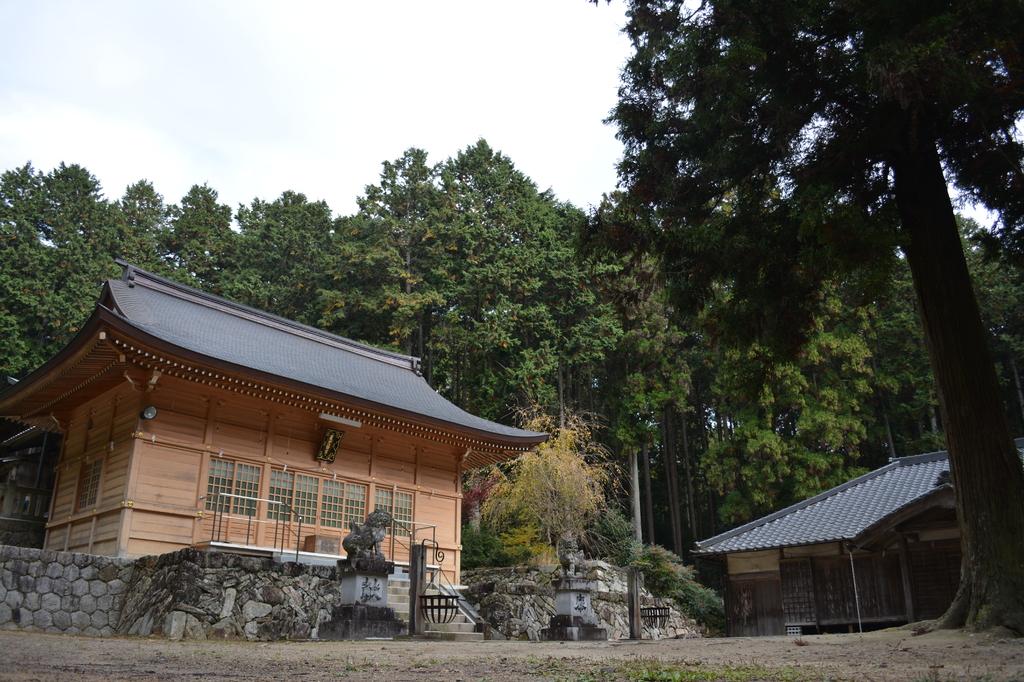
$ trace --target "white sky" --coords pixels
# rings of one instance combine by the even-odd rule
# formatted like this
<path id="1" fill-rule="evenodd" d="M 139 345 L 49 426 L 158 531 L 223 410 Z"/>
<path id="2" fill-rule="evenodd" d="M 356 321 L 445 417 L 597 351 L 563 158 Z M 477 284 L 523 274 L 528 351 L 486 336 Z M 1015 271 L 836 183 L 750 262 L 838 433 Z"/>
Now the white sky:
<path id="1" fill-rule="evenodd" d="M 82 164 L 99 178 L 108 197 L 118 198 L 128 184 L 146 177 L 169 202 L 177 202 L 192 184 L 208 182 L 232 208 L 255 197 L 272 199 L 288 188 L 328 202 L 336 213 L 351 213 L 365 185 L 377 181 L 381 162 L 397 158 L 409 146 L 423 147 L 437 163 L 482 137 L 507 155 L 543 189 L 552 188 L 558 197 L 586 208 L 615 187 L 615 164 L 623 151 L 604 119 L 616 101 L 619 73 L 629 53 L 622 2 L 595 6 L 583 0 L 543 0 L 262 2 L 246 1 L 115 1 L 0 0 L 0 171 L 30 162 L 45 171 L 62 162 Z"/>

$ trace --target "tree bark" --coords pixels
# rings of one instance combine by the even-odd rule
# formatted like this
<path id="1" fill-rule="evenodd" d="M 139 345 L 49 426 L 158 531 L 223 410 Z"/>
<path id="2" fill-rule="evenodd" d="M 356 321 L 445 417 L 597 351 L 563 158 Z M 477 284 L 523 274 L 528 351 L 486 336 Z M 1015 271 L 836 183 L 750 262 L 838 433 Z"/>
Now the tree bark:
<path id="1" fill-rule="evenodd" d="M 637 457 L 638 457 L 636 448 L 631 448 L 629 456 L 630 462 L 631 492 L 632 522 L 634 537 L 637 541 L 642 543 L 642 528 L 639 477 Z"/>
<path id="2" fill-rule="evenodd" d="M 559 413 L 559 429 L 565 429 L 565 414 L 564 391 L 563 367 L 560 359 L 557 366 L 558 405 Z"/>
<path id="3" fill-rule="evenodd" d="M 641 451 L 641 459 L 642 475 L 644 486 L 644 495 L 647 538 L 648 544 L 655 544 L 652 490 L 649 457 L 649 439 L 645 439 Z"/>
<path id="4" fill-rule="evenodd" d="M 888 414 L 887 401 L 880 390 L 876 394 L 879 400 L 880 409 L 886 434 L 888 448 L 891 459 L 896 459 L 897 455 L 895 450 L 893 434 Z M 879 373 L 874 351 L 872 351 L 871 359 L 872 369 L 875 379 Z"/>
<path id="5" fill-rule="evenodd" d="M 1009 356 L 1010 367 L 1012 374 L 1021 417 L 1021 426 L 1024 430 L 1024 391 L 1022 391 L 1022 386 L 1019 373 L 1015 359 L 1012 353 Z M 1019 432 L 1024 434 L 1024 431 Z"/>
<path id="6" fill-rule="evenodd" d="M 671 411 L 669 407 L 664 407 L 662 425 L 663 433 L 663 453 L 666 475 L 666 483 L 668 496 L 670 523 L 672 537 L 673 551 L 681 556 L 680 509 L 676 482 L 678 477 L 675 455 L 675 448 L 671 418 Z"/>
<path id="7" fill-rule="evenodd" d="M 694 493 L 690 451 L 687 424 L 687 416 L 684 411 L 680 415 L 683 456 L 683 470 L 686 486 L 686 503 L 688 528 L 691 540 L 696 540 L 694 500 Z"/>
<path id="8" fill-rule="evenodd" d="M 1024 498 L 1024 474 L 1009 431 L 1000 397 L 1001 393 L 968 272 L 941 164 L 933 139 L 915 127 L 916 119 L 907 115 L 906 147 L 894 155 L 895 194 L 931 364 L 938 387 L 938 399 L 955 490 L 963 556 L 960 585 L 955 599 L 941 620 L 941 626 L 984 628 L 1003 626 L 1024 635 Z"/>

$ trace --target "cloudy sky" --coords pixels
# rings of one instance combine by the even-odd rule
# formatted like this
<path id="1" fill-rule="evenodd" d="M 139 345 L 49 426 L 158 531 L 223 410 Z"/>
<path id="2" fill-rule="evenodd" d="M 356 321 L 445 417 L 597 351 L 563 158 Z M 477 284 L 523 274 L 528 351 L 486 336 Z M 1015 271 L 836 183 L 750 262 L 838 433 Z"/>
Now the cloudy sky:
<path id="1" fill-rule="evenodd" d="M 234 1 L 0 1 L 0 170 L 30 162 L 46 171 L 62 161 L 83 164 L 100 179 L 108 196 L 118 197 L 127 184 L 146 177 L 173 203 L 193 184 L 207 182 L 232 206 L 292 189 L 328 202 L 337 214 L 352 212 L 364 186 L 377 180 L 382 161 L 396 158 L 409 146 L 423 147 L 438 162 L 483 136 L 540 185 L 581 206 L 593 204 L 616 184 L 614 166 L 622 151 L 611 127 L 601 123 L 615 102 L 619 71 L 628 55 L 622 2 L 595 6 L 583 0 L 274 2 Z"/>

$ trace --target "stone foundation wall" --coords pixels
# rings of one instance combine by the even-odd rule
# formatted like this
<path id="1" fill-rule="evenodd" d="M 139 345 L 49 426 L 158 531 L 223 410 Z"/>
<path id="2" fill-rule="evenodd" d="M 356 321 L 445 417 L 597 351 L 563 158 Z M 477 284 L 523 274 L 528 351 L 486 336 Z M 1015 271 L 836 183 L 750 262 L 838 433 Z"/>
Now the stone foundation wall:
<path id="1" fill-rule="evenodd" d="M 464 594 L 491 626 L 508 638 L 535 641 L 539 639 L 541 629 L 548 626 L 550 618 L 554 615 L 554 589 L 551 582 L 558 577 L 558 566 L 524 567 L 464 570 L 462 574 L 462 583 L 467 587 Z M 627 571 L 600 561 L 584 562 L 583 570 L 586 577 L 595 583 L 595 590 L 591 596 L 593 608 L 600 621 L 600 626 L 607 629 L 609 640 L 629 638 Z M 670 616 L 664 628 L 644 627 L 644 638 L 651 639 L 700 637 L 700 631 L 696 623 L 679 612 L 671 601 L 656 598 L 644 589 L 641 601 L 643 606 L 670 606 Z"/>
<path id="2" fill-rule="evenodd" d="M 0 547 L 0 628 L 35 630 L 99 636 L 124 635 L 161 635 L 174 639 L 231 638 L 261 640 L 316 638 L 319 626 L 330 620 L 341 593 L 335 567 L 304 565 L 188 549 L 132 561 L 92 555 L 7 546 Z"/>
<path id="3" fill-rule="evenodd" d="M 106 557 L 2 545 L 0 549 L 0 627 L 7 629 L 26 629 L 98 636 L 115 635 L 127 587 L 132 577 L 132 562 Z"/>
<path id="4" fill-rule="evenodd" d="M 340 599 L 340 584 L 335 567 L 276 562 L 270 559 L 184 549 L 171 553 L 139 559 L 135 564 L 135 570 L 118 625 L 119 635 L 163 635 L 173 639 L 203 639 L 214 638 L 267 640 L 316 638 L 320 624 L 330 621 L 332 609 Z"/>

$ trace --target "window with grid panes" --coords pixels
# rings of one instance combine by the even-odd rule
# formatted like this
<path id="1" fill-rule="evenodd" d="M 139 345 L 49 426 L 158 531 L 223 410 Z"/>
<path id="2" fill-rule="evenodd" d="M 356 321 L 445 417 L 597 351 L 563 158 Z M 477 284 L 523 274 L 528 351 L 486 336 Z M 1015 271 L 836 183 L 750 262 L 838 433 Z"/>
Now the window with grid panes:
<path id="1" fill-rule="evenodd" d="M 224 496 L 230 494 L 255 498 L 259 497 L 260 480 L 262 471 L 260 466 L 234 462 L 219 458 L 213 458 L 209 462 L 207 491 L 205 505 L 207 510 L 245 515 L 254 515 L 256 510 L 256 501 L 240 499 Z"/>
<path id="2" fill-rule="evenodd" d="M 320 522 L 322 526 L 334 528 L 343 527 L 344 482 L 334 480 L 324 480 L 322 484 L 320 515 Z"/>
<path id="3" fill-rule="evenodd" d="M 281 505 L 273 504 L 268 505 L 268 519 L 291 520 L 291 508 L 293 504 L 294 477 L 292 473 L 281 470 L 272 470 L 269 496 L 269 500 L 285 503 Z"/>
<path id="4" fill-rule="evenodd" d="M 294 500 L 295 513 L 302 517 L 303 524 L 315 525 L 316 519 L 319 481 L 317 477 L 300 474 L 296 476 Z"/>
<path id="5" fill-rule="evenodd" d="M 82 465 L 79 490 L 78 511 L 95 505 L 98 493 L 98 489 L 102 465 L 102 460 L 98 460 Z"/>
<path id="6" fill-rule="evenodd" d="M 209 464 L 207 492 L 205 506 L 207 510 L 222 512 L 228 511 L 230 498 L 219 497 L 219 493 L 230 494 L 233 487 L 234 463 L 220 459 L 211 459 Z"/>
<path id="7" fill-rule="evenodd" d="M 253 498 L 259 498 L 259 489 L 262 467 L 243 463 L 235 463 L 234 494 L 244 497 Z M 232 503 L 232 513 L 253 516 L 256 512 L 256 500 L 233 498 Z"/>
<path id="8" fill-rule="evenodd" d="M 364 485 L 334 480 L 323 480 L 321 491 L 320 520 L 321 526 L 336 528 L 349 528 L 352 521 L 362 523 L 365 519 L 368 486 Z"/>
<path id="9" fill-rule="evenodd" d="M 378 488 L 376 492 L 375 503 L 375 509 L 383 509 L 391 513 L 396 524 L 396 532 L 405 535 L 410 533 L 413 513 L 413 503 L 412 494 L 403 491 Z"/>
<path id="10" fill-rule="evenodd" d="M 365 520 L 366 514 L 366 503 L 368 490 L 368 486 L 359 484 L 350 483 L 346 483 L 345 488 L 344 517 L 343 522 L 346 527 L 350 527 L 351 522 L 361 523 Z"/>

